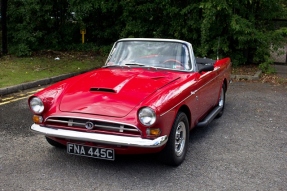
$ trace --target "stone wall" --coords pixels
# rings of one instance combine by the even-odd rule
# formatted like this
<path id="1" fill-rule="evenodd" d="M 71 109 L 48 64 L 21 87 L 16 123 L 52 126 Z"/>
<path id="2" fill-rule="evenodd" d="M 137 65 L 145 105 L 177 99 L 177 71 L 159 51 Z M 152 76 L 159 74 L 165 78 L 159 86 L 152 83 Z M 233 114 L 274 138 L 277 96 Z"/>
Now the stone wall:
<path id="1" fill-rule="evenodd" d="M 273 59 L 275 63 L 279 63 L 286 64 L 287 62 L 287 58 L 286 60 L 287 54 L 287 44 L 285 47 L 278 50 L 279 51 L 273 52 L 271 54 L 271 58 Z"/>

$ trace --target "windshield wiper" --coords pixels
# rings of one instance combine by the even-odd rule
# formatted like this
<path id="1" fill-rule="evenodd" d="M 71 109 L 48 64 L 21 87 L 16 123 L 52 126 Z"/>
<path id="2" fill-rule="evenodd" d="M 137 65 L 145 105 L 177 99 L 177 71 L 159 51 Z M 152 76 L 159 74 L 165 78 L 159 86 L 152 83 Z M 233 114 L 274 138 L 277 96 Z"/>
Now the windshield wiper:
<path id="1" fill-rule="evenodd" d="M 146 66 L 144 64 L 140 63 L 127 63 L 123 65 L 130 66 Z"/>
<path id="2" fill-rule="evenodd" d="M 106 65 L 102 66 L 103 68 L 110 67 L 120 67 L 120 65 Z"/>

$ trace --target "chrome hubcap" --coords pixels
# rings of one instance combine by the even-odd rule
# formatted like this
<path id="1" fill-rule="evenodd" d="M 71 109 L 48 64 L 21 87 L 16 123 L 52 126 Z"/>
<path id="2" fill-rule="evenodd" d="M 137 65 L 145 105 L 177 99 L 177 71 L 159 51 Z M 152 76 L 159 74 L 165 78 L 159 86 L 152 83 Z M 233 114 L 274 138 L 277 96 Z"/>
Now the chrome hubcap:
<path id="1" fill-rule="evenodd" d="M 182 122 L 179 122 L 177 128 L 176 127 L 175 142 L 175 153 L 178 157 L 179 156 L 183 153 L 185 145 L 186 137 L 186 128 L 184 122 L 180 121 Z"/>

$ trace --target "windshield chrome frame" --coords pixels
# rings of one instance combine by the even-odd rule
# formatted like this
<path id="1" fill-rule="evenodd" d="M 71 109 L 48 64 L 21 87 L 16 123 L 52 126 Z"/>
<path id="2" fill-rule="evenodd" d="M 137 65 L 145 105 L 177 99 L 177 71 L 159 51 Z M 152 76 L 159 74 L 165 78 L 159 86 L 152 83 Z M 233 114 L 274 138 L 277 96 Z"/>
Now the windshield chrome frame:
<path id="1" fill-rule="evenodd" d="M 144 66 L 144 67 L 151 68 L 155 68 L 169 70 L 184 72 L 194 72 L 196 67 L 195 68 L 196 63 L 194 54 L 193 49 L 191 44 L 185 41 L 176 39 L 169 39 L 151 38 L 126 38 L 118 40 L 114 43 L 112 48 L 103 67 L 109 67 L 107 64 L 109 61 L 115 49 L 115 47 L 119 42 L 132 41 L 144 41 L 149 42 L 147 41 L 162 42 L 175 42 L 184 44 L 187 48 L 189 52 L 189 57 L 191 64 L 191 68 L 188 70 L 183 70 L 167 68 L 157 67 L 148 66 Z M 123 66 L 118 66 L 121 67 Z"/>

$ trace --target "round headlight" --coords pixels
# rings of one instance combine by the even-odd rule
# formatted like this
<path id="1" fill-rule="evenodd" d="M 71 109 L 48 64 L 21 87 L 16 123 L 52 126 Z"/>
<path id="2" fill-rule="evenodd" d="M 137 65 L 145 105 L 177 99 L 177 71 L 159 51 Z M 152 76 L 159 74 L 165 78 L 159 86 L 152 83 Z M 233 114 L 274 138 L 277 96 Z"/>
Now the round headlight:
<path id="1" fill-rule="evenodd" d="M 146 126 L 150 126 L 154 124 L 156 120 L 156 116 L 154 110 L 148 107 L 144 107 L 146 108 L 142 108 L 139 112 L 138 116 L 141 123 Z"/>
<path id="2" fill-rule="evenodd" d="M 42 113 L 44 109 L 44 105 L 41 99 L 37 97 L 33 97 L 30 101 L 30 107 L 34 113 L 38 114 Z"/>

